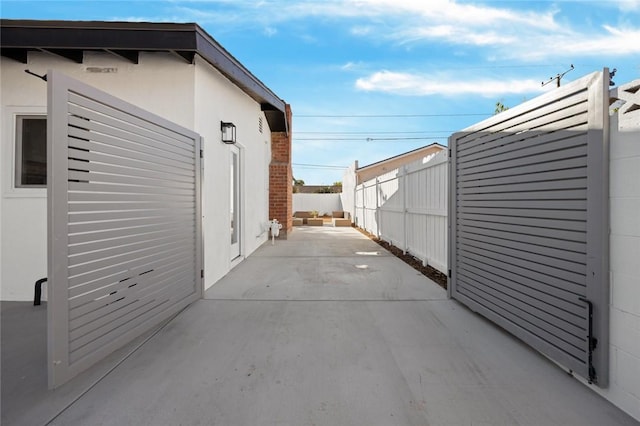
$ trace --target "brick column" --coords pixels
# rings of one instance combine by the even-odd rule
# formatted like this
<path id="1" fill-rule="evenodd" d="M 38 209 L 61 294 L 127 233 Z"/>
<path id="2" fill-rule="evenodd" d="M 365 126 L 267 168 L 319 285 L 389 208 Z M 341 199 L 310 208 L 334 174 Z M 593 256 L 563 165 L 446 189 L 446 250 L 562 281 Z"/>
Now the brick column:
<path id="1" fill-rule="evenodd" d="M 288 103 L 285 107 L 285 113 L 287 122 L 288 132 L 271 132 L 271 162 L 269 168 L 269 220 L 276 219 L 283 225 L 280 234 L 280 238 L 286 239 L 288 233 L 292 228 L 292 183 L 293 177 L 291 163 L 292 116 L 290 105 Z"/>

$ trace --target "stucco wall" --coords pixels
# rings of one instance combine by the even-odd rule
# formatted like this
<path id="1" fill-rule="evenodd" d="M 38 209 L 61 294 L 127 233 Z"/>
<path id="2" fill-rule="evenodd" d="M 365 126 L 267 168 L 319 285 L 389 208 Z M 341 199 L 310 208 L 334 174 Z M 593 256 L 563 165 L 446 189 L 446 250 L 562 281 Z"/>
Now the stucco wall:
<path id="1" fill-rule="evenodd" d="M 327 194 L 323 193 L 311 194 L 295 193 L 293 196 L 293 214 L 297 211 L 316 211 L 321 215 L 326 214 L 331 215 L 333 211 L 342 211 L 343 207 L 341 199 L 341 194 L 337 193 L 329 193 Z"/>
<path id="2" fill-rule="evenodd" d="M 84 64 L 78 64 L 49 54 L 33 52 L 29 54 L 29 63 L 25 65 L 3 57 L 1 63 L 0 89 L 2 93 L 2 143 L 0 157 L 1 170 L 0 187 L 2 192 L 0 230 L 2 245 L 0 268 L 0 298 L 4 300 L 28 300 L 33 297 L 33 282 L 47 275 L 46 226 L 46 189 L 14 188 L 14 115 L 25 113 L 46 113 L 47 86 L 45 82 L 25 73 L 25 68 L 42 75 L 49 69 L 56 69 L 70 76 L 130 102 L 188 128 L 193 128 L 193 98 L 194 67 L 169 54 L 159 53 L 141 53 L 138 66 L 111 55 L 98 53 L 86 53 Z M 118 72 L 106 73 L 87 73 L 87 67 L 103 67 L 116 68 Z"/>
<path id="3" fill-rule="evenodd" d="M 229 171 L 230 147 L 221 142 L 220 121 L 231 122 L 236 125 L 237 145 L 240 149 L 241 163 L 241 199 L 240 214 L 241 228 L 240 245 L 241 257 L 246 257 L 267 240 L 268 202 L 268 170 L 270 159 L 270 131 L 260 105 L 248 96 L 200 58 L 196 58 L 195 130 L 203 136 L 205 179 L 203 187 L 205 288 L 209 287 L 228 272 L 232 264 L 230 249 L 230 175 Z M 263 133 L 259 132 L 259 119 L 263 122 Z"/>
<path id="4" fill-rule="evenodd" d="M 33 282 L 47 274 L 46 227 L 46 189 L 16 189 L 13 184 L 14 164 L 14 115 L 28 113 L 46 113 L 47 83 L 25 73 L 25 68 L 42 75 L 49 69 L 55 69 L 199 133 L 202 137 L 205 151 L 203 191 L 204 196 L 203 213 L 204 218 L 206 286 L 210 286 L 230 269 L 229 247 L 230 243 L 229 148 L 220 142 L 220 120 L 231 121 L 236 124 L 239 144 L 243 153 L 244 189 L 244 232 L 241 243 L 242 253 L 248 255 L 267 238 L 264 228 L 268 212 L 268 164 L 270 157 L 270 130 L 258 104 L 199 57 L 195 65 L 189 64 L 176 56 L 166 53 L 140 53 L 139 64 L 135 65 L 105 53 L 85 53 L 84 63 L 78 64 L 52 55 L 30 52 L 28 65 L 2 57 L 0 83 L 2 109 L 0 199 L 0 300 L 30 300 L 33 296 Z M 105 67 L 118 69 L 109 73 L 90 73 L 87 67 Z M 263 119 L 263 134 L 258 133 L 258 117 Z"/>

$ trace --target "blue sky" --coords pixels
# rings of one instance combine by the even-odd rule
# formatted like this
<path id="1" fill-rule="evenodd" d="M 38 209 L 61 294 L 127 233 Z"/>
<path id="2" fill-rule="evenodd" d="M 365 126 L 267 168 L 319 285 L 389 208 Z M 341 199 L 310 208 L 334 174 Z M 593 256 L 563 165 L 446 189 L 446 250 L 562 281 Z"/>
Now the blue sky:
<path id="1" fill-rule="evenodd" d="M 293 149 L 294 176 L 310 184 L 329 184 L 342 179 L 343 168 L 358 159 L 361 166 L 435 142 L 446 144 L 447 135 L 492 115 L 497 100 L 511 107 L 554 87 L 542 88 L 540 83 L 575 66 L 563 79 L 563 84 L 604 67 L 617 68 L 617 84 L 640 78 L 640 0 L 612 1 L 479 1 L 426 0 L 318 0 L 98 1 L 0 1 L 0 13 L 3 18 L 28 19 L 108 20 L 172 22 L 197 22 L 294 110 Z"/>

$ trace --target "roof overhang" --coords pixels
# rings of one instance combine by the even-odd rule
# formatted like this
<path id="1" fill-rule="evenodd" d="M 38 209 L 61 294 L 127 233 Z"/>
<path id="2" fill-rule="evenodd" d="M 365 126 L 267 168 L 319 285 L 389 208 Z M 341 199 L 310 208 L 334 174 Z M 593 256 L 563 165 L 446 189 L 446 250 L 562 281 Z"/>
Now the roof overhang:
<path id="1" fill-rule="evenodd" d="M 260 105 L 265 114 L 271 130 L 275 132 L 288 132 L 285 111 L 285 102 L 276 95 L 196 23 L 158 23 L 136 22 L 12 20 L 1 19 L 0 24 L 0 41 L 1 55 L 26 64 L 29 51 L 47 52 L 77 63 L 82 63 L 85 51 L 102 51 L 137 64 L 140 52 L 170 52 L 188 63 L 194 63 L 195 55 L 199 55 Z"/>

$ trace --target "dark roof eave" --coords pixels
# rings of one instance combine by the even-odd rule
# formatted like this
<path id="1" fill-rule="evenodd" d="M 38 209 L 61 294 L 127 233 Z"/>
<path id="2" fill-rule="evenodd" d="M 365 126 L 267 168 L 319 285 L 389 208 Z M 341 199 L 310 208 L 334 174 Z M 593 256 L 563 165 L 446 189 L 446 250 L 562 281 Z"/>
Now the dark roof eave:
<path id="1" fill-rule="evenodd" d="M 187 61 L 193 60 L 193 55 L 198 54 L 253 99 L 260 104 L 272 131 L 287 131 L 285 112 L 285 102 L 277 96 L 198 25 L 194 23 L 158 23 L 136 22 L 7 20 L 3 18 L 0 22 L 0 45 L 3 51 L 3 55 L 16 60 L 26 57 L 26 52 L 30 50 L 47 51 L 51 53 L 69 52 L 66 57 L 71 57 L 70 52 L 80 50 L 103 50 L 137 62 L 137 55 L 127 55 L 127 52 L 152 51 L 168 51 L 178 55 Z"/>

